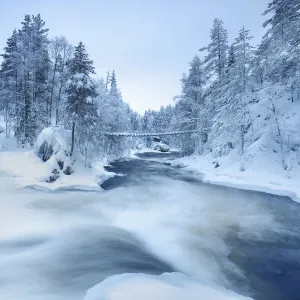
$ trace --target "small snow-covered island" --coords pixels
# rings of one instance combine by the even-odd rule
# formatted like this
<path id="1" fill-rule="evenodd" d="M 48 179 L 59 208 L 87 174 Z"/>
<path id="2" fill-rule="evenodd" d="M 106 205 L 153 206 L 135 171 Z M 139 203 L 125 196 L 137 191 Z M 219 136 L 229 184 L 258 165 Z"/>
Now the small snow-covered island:
<path id="1" fill-rule="evenodd" d="M 198 1 L 176 2 L 156 1 L 64 1 L 58 6 L 55 1 L 44 2 L 1 2 L 0 63 L 0 300 L 7 300 L 241 300 L 300 300 L 300 0 L 277 0 L 243 1 Z"/>

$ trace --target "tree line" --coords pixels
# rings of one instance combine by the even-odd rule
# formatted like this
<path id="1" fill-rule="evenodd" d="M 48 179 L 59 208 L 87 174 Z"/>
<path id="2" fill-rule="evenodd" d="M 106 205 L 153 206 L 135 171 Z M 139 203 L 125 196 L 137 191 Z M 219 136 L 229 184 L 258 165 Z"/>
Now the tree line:
<path id="1" fill-rule="evenodd" d="M 228 33 L 222 20 L 215 18 L 210 34 L 210 44 L 200 48 L 198 54 L 191 59 L 189 71 L 181 79 L 182 93 L 174 98 L 174 104 L 162 108 L 158 111 L 149 110 L 142 116 L 132 110 L 123 100 L 117 84 L 116 75 L 114 71 L 104 79 L 96 79 L 93 65 L 82 42 L 75 47 L 69 44 L 66 38 L 59 37 L 49 40 L 48 31 L 40 15 L 34 16 L 26 15 L 20 30 L 14 30 L 5 47 L 0 72 L 0 110 L 4 111 L 7 137 L 14 134 L 20 146 L 33 145 L 37 135 L 44 128 L 51 125 L 58 125 L 72 131 L 72 154 L 75 147 L 86 157 L 92 157 L 98 153 L 105 153 L 109 155 L 119 155 L 134 145 L 128 138 L 103 136 L 104 131 L 123 132 L 149 132 L 180 131 L 197 129 L 197 133 L 167 138 L 169 143 L 179 148 L 186 154 L 212 152 L 215 157 L 225 155 L 232 149 L 237 149 L 242 156 L 248 147 L 261 137 L 266 128 L 271 131 L 274 139 L 280 146 L 282 157 L 282 166 L 286 168 L 283 153 L 292 149 L 300 149 L 295 136 L 291 136 L 284 125 L 285 104 L 294 105 L 299 101 L 300 85 L 300 0 L 272 0 L 263 14 L 267 17 L 264 23 L 265 33 L 258 47 L 252 44 L 252 36 L 248 29 L 242 27 L 230 45 L 228 41 Z"/>

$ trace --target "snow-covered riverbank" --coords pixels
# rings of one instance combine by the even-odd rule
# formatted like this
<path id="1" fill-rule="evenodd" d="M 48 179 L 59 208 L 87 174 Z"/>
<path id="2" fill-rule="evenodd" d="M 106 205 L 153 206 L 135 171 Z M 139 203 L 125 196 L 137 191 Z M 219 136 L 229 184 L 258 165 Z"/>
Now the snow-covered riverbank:
<path id="1" fill-rule="evenodd" d="M 202 175 L 203 181 L 208 183 L 233 187 L 240 189 L 259 191 L 279 195 L 291 197 L 295 201 L 300 202 L 300 170 L 298 166 L 292 170 L 283 170 L 275 155 L 262 155 L 248 168 L 244 170 L 241 170 L 241 163 L 239 155 L 235 152 L 231 152 L 228 156 L 215 158 L 209 154 L 204 156 L 194 155 L 175 159 L 172 164 L 179 164 L 187 169 Z"/>
<path id="2" fill-rule="evenodd" d="M 104 159 L 94 161 L 87 166 L 86 162 L 78 151 L 71 160 L 69 153 L 70 145 L 70 133 L 57 126 L 53 126 L 45 129 L 41 132 L 35 146 L 31 148 L 18 148 L 15 137 L 6 138 L 4 132 L 0 132 L 0 176 L 5 177 L 10 180 L 19 188 L 30 187 L 36 189 L 47 191 L 53 191 L 66 189 L 71 190 L 97 191 L 101 190 L 100 185 L 103 181 L 116 174 L 108 172 L 103 168 L 108 162 Z M 67 168 L 70 168 L 71 172 L 67 172 Z"/>
<path id="3" fill-rule="evenodd" d="M 20 188 L 28 187 L 48 191 L 52 191 L 64 189 L 87 190 L 85 191 L 96 190 L 101 190 L 99 184 L 110 177 L 116 175 L 109 172 L 105 171 L 103 163 L 99 162 L 94 164 L 92 168 L 85 168 L 83 163 L 77 162 L 73 175 L 67 175 L 63 174 L 54 182 L 47 182 L 52 170 L 51 165 L 44 162 L 37 156 L 34 150 L 23 150 L 0 151 L 0 171 L 1 177 L 6 177 L 10 179 Z"/>

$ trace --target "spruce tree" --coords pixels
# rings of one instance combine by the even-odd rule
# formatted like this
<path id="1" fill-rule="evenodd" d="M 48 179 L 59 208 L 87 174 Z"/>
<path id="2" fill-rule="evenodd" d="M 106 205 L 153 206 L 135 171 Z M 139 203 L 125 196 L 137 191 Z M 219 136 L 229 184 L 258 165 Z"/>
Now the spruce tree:
<path id="1" fill-rule="evenodd" d="M 67 80 L 69 76 L 68 68 L 66 64 L 72 57 L 73 53 L 73 49 L 72 45 L 70 45 L 65 37 L 61 36 L 62 37 L 56 37 L 51 40 L 49 47 L 49 53 L 51 61 L 50 75 L 48 81 L 49 88 L 50 92 L 49 111 L 49 121 L 51 121 L 52 111 L 55 111 L 55 125 L 58 125 L 63 119 L 64 111 L 65 89 Z"/>
<path id="2" fill-rule="evenodd" d="M 236 62 L 235 63 L 235 69 L 236 81 L 240 83 L 240 88 L 242 93 L 246 93 L 248 80 L 249 78 L 250 66 L 252 61 L 253 55 L 253 48 L 254 48 L 250 43 L 250 42 L 253 37 L 249 35 L 249 30 L 247 30 L 243 27 L 239 32 L 239 34 L 234 43 L 235 51 Z"/>
<path id="3" fill-rule="evenodd" d="M 39 15 L 35 16 L 25 15 L 22 27 L 19 31 L 14 31 L 12 37 L 8 40 L 3 57 L 3 62 L 1 68 L 1 76 L 6 85 L 5 94 L 5 98 L 7 102 L 7 112 L 10 111 L 7 115 L 7 120 L 14 116 L 14 123 L 15 135 L 19 144 L 23 145 L 28 144 L 33 145 L 37 134 L 46 124 L 46 116 L 48 93 L 48 84 L 47 86 L 49 64 L 48 49 L 47 29 L 44 28 L 45 24 Z"/>
<path id="4" fill-rule="evenodd" d="M 23 145 L 27 143 L 33 145 L 38 132 L 47 125 L 47 109 L 48 87 L 47 83 L 49 64 L 50 63 L 48 55 L 48 40 L 47 35 L 48 29 L 44 29 L 45 23 L 41 18 L 40 15 L 34 16 L 25 15 L 21 30 L 18 31 L 19 43 L 19 53 L 21 57 L 21 62 L 19 67 L 20 71 L 20 95 L 21 109 L 19 112 L 20 124 L 16 131 L 18 139 L 20 140 Z"/>
<path id="5" fill-rule="evenodd" d="M 206 69 L 210 77 L 217 76 L 217 78 L 220 82 L 224 77 L 227 60 L 228 38 L 228 34 L 226 29 L 224 27 L 223 21 L 215 18 L 214 22 L 213 27 L 210 34 L 211 41 L 208 46 L 200 49 L 200 51 L 207 50 L 208 54 L 205 58 Z"/>
<path id="6" fill-rule="evenodd" d="M 90 119 L 96 110 L 94 99 L 97 95 L 96 91 L 96 87 L 90 76 L 90 75 L 95 73 L 92 60 L 90 60 L 86 51 L 85 47 L 81 41 L 76 48 L 75 46 L 74 56 L 68 63 L 69 70 L 71 76 L 67 83 L 67 87 L 66 91 L 67 95 L 67 104 L 66 108 L 72 128 L 72 142 L 70 155 L 72 155 L 74 151 L 75 139 L 75 133 L 76 125 L 82 128 L 87 126 L 90 121 Z M 84 136 L 80 136 L 79 138 L 84 138 Z"/>
<path id="7" fill-rule="evenodd" d="M 7 45 L 4 49 L 5 53 L 1 55 L 3 59 L 0 70 L 1 89 L 0 98 L 0 109 L 4 109 L 5 113 L 6 133 L 6 137 L 9 137 L 11 128 L 11 120 L 16 114 L 16 110 L 18 103 L 18 69 L 20 57 L 19 58 L 17 46 L 18 40 L 18 35 L 16 30 L 14 30 L 12 35 L 7 41 Z"/>

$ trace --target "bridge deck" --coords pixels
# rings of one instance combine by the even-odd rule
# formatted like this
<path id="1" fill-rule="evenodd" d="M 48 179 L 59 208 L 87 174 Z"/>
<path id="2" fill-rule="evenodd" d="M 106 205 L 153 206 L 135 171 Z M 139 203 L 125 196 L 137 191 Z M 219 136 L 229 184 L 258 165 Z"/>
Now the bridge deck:
<path id="1" fill-rule="evenodd" d="M 122 132 L 124 133 L 118 132 L 106 132 L 103 134 L 110 136 L 116 136 L 135 137 L 147 137 L 160 136 L 177 135 L 189 133 L 193 133 L 198 131 L 200 130 L 186 130 L 184 131 L 165 132 L 151 133 L 132 133 Z"/>

